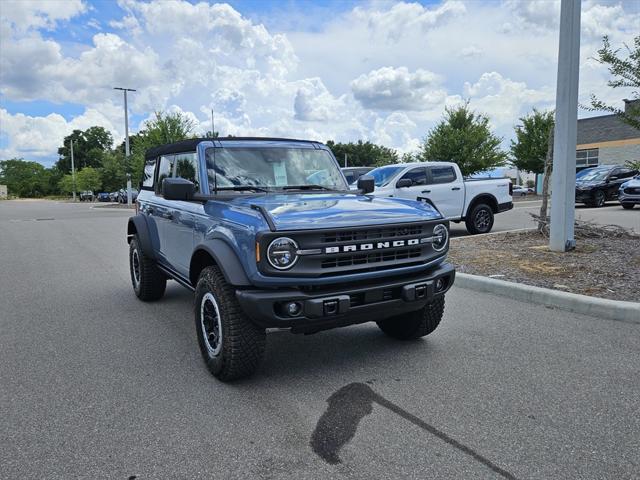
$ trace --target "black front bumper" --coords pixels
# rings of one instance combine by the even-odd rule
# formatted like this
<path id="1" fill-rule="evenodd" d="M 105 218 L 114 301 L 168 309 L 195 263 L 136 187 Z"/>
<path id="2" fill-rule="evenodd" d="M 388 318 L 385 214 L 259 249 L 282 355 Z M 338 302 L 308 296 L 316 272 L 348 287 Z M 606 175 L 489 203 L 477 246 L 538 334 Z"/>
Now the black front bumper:
<path id="1" fill-rule="evenodd" d="M 455 276 L 455 268 L 449 264 L 441 264 L 433 269 L 410 277 L 378 279 L 370 283 L 361 283 L 351 284 L 313 291 L 303 291 L 295 288 L 251 290 L 237 290 L 236 295 L 243 311 L 259 326 L 265 328 L 291 328 L 293 332 L 308 333 L 344 325 L 374 321 L 417 310 L 434 298 L 445 294 L 453 284 Z M 296 317 L 288 315 L 284 306 L 290 302 L 297 302 L 302 310 Z M 436 283 L 442 286 L 437 292 Z"/>
<path id="2" fill-rule="evenodd" d="M 513 202 L 507 202 L 499 204 L 498 205 L 498 213 L 500 213 L 513 209 L 514 205 L 513 206 Z"/>

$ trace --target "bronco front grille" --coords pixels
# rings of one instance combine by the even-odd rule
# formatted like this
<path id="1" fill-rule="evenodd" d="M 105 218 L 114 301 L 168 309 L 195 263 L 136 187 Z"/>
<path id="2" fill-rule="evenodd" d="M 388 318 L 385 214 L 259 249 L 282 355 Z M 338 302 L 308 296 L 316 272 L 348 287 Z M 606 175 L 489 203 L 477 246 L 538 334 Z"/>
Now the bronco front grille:
<path id="1" fill-rule="evenodd" d="M 321 269 L 372 264 L 417 258 L 421 256 L 422 248 L 414 248 L 408 249 L 387 250 L 364 254 L 362 253 L 343 256 L 337 256 L 332 258 L 326 259 L 321 262 Z"/>
<path id="2" fill-rule="evenodd" d="M 350 230 L 337 231 L 323 234 L 320 240 L 324 243 L 330 243 L 354 241 L 362 241 L 405 236 L 417 236 L 423 233 L 424 225 L 406 225 L 404 226 Z"/>

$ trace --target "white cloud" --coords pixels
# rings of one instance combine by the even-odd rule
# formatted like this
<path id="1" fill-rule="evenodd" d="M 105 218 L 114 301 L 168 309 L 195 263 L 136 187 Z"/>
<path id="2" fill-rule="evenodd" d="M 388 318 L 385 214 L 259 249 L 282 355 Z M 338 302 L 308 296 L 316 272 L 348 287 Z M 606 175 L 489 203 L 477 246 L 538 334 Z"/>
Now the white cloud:
<path id="1" fill-rule="evenodd" d="M 322 82 L 321 78 L 312 78 L 302 81 L 297 91 L 294 101 L 294 115 L 296 119 L 304 121 L 329 121 L 340 113 L 344 108 L 343 103 L 333 97 Z"/>
<path id="2" fill-rule="evenodd" d="M 2 21 L 13 26 L 17 31 L 23 31 L 40 28 L 53 29 L 58 22 L 69 20 L 74 17 L 87 11 L 87 5 L 81 0 L 56 0 L 36 1 L 14 0 L 3 0 L 2 5 Z"/>
<path id="3" fill-rule="evenodd" d="M 422 110 L 442 103 L 446 95 L 446 91 L 440 87 L 441 79 L 434 73 L 421 69 L 411 72 L 405 67 L 394 68 L 390 67 L 384 67 L 360 76 L 351 82 L 351 87 L 354 97 L 366 108 L 385 110 Z"/>

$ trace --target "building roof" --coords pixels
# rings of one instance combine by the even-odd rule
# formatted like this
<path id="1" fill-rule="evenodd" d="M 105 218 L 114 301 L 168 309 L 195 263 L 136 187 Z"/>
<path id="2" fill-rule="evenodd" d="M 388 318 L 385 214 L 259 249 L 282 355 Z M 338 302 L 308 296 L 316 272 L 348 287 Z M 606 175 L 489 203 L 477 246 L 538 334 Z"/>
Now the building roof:
<path id="1" fill-rule="evenodd" d="M 577 131 L 577 144 L 580 145 L 598 143 L 611 141 L 633 139 L 640 138 L 640 130 L 636 129 L 624 122 L 617 116 L 617 115 L 614 114 L 581 119 L 578 120 Z"/>
<path id="2" fill-rule="evenodd" d="M 162 155 L 191 152 L 195 152 L 198 144 L 203 141 L 228 142 L 245 142 L 249 141 L 286 142 L 319 143 L 314 141 L 282 138 L 254 137 L 220 137 L 216 138 L 194 138 L 181 141 L 152 148 L 146 151 L 146 159 L 152 159 Z"/>

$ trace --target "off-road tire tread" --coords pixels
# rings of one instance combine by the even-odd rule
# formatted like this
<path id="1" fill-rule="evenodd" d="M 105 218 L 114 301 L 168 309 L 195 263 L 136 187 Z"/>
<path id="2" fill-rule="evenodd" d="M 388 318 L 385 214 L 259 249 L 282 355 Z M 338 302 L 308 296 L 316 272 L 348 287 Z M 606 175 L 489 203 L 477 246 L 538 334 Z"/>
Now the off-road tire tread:
<path id="1" fill-rule="evenodd" d="M 260 328 L 251 322 L 241 309 L 236 297 L 234 288 L 226 282 L 223 274 L 217 266 L 209 266 L 202 270 L 196 287 L 195 304 L 195 310 L 196 326 L 201 353 L 210 372 L 218 379 L 225 382 L 247 377 L 254 373 L 260 364 L 264 355 L 266 340 L 265 330 Z M 210 358 L 202 339 L 199 315 L 200 299 L 206 292 L 212 292 L 216 298 L 222 319 L 223 343 L 219 359 Z"/>
<path id="2" fill-rule="evenodd" d="M 444 312 L 445 304 L 445 296 L 441 295 L 425 305 L 425 307 L 417 311 L 408 314 L 392 317 L 376 323 L 384 333 L 394 338 L 401 340 L 414 340 L 430 334 L 437 328 L 441 321 Z"/>
<path id="3" fill-rule="evenodd" d="M 154 260 L 146 255 L 140 246 L 137 236 L 131 240 L 130 245 L 129 259 L 130 263 L 130 273 L 133 285 L 133 277 L 132 256 L 134 249 L 138 248 L 138 253 L 140 264 L 141 273 L 140 283 L 140 287 L 137 292 L 134 285 L 134 290 L 139 299 L 143 301 L 155 301 L 160 299 L 164 294 L 166 288 L 167 278 L 158 268 Z"/>
<path id="4" fill-rule="evenodd" d="M 494 223 L 494 217 L 493 212 L 491 208 L 488 204 L 484 203 L 479 203 L 472 208 L 470 213 L 466 216 L 465 223 L 466 228 L 468 232 L 473 235 L 484 233 L 488 233 L 492 230 Z M 481 232 L 477 229 L 475 225 L 474 220 L 477 210 L 482 207 L 488 209 L 491 215 L 491 223 L 489 229 L 485 232 Z"/>

